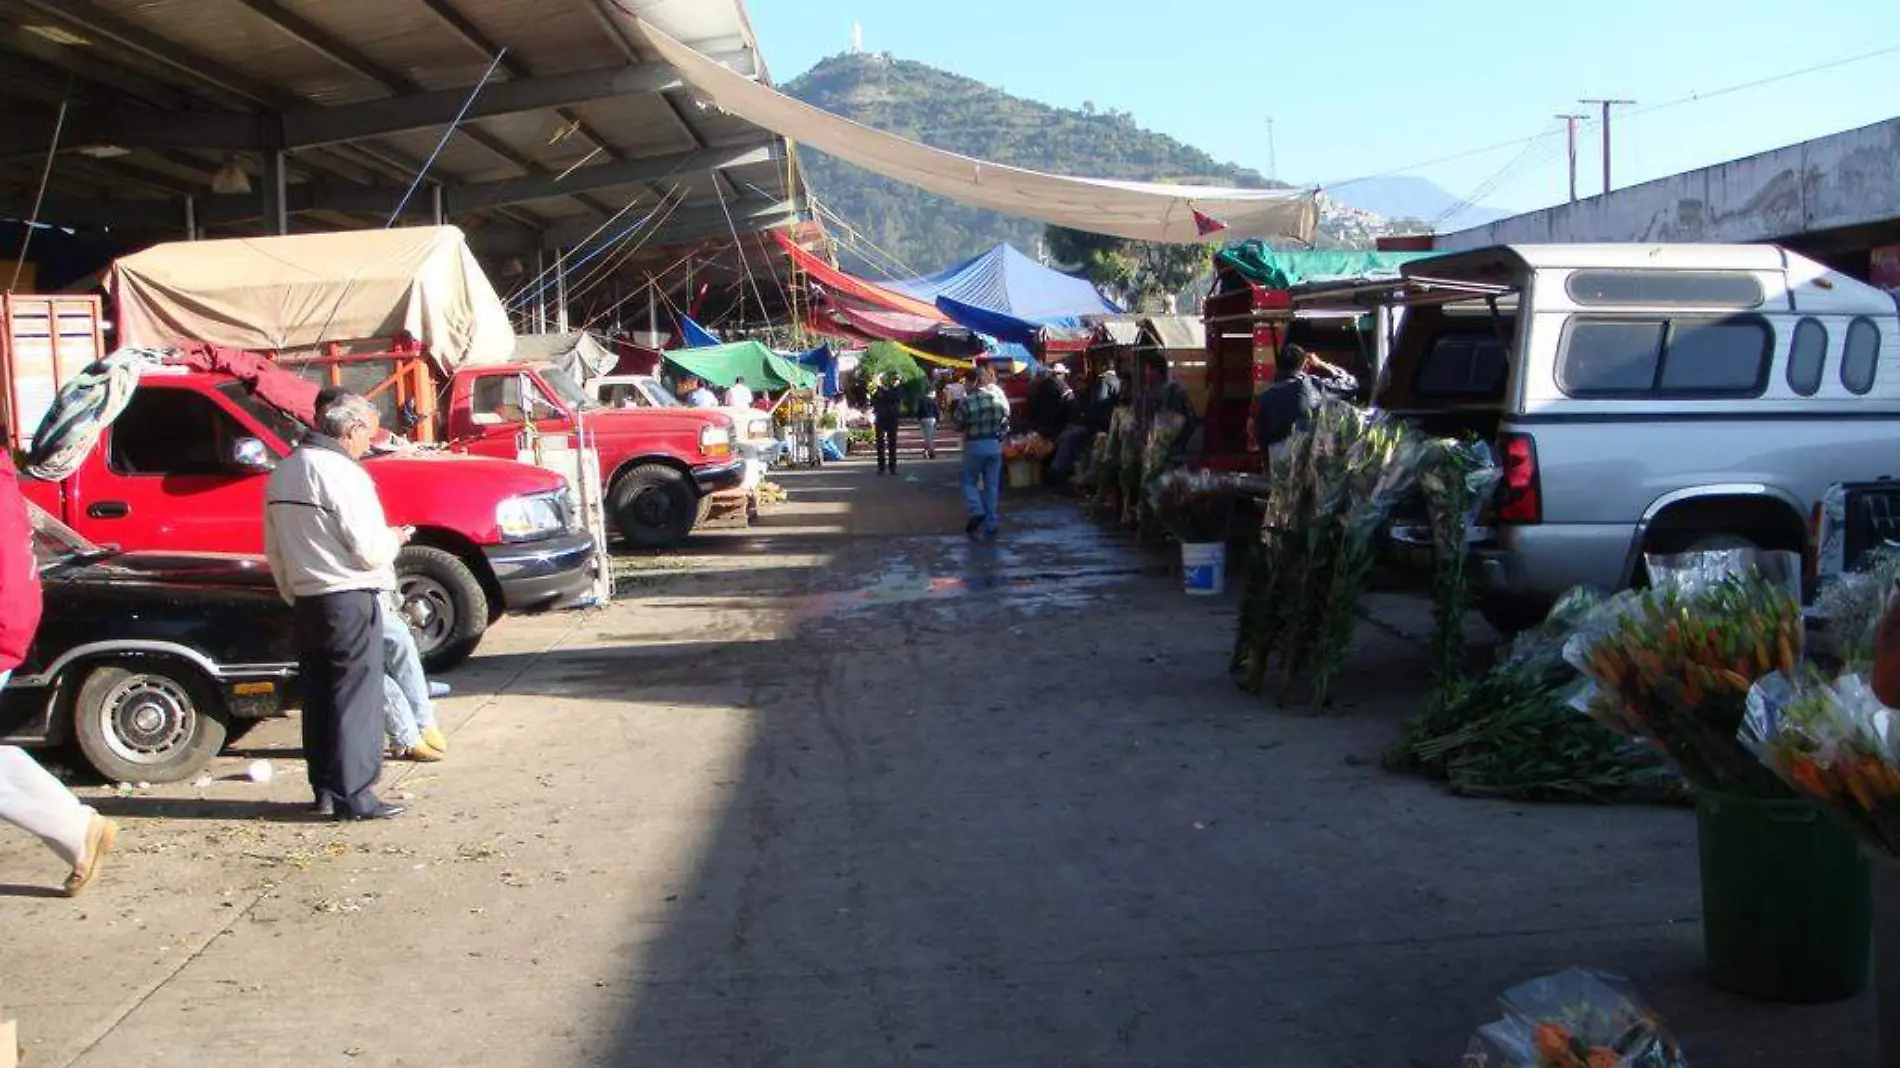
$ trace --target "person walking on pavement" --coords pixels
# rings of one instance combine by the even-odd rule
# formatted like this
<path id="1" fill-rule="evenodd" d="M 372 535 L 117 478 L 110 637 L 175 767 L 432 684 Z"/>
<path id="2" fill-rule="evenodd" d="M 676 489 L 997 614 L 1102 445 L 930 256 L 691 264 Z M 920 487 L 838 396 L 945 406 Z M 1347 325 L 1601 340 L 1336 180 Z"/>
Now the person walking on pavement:
<path id="1" fill-rule="evenodd" d="M 897 434 L 901 417 L 902 391 L 898 374 L 892 373 L 884 377 L 871 400 L 874 417 L 874 432 L 879 474 L 889 472 L 895 475 L 897 468 Z"/>
<path id="2" fill-rule="evenodd" d="M 0 819 L 37 836 L 71 868 L 62 886 L 66 897 L 77 896 L 95 878 L 116 837 L 117 825 L 81 802 L 67 788 L 20 747 L 0 745 Z M 42 596 L 28 508 L 20 492 L 12 463 L 0 464 L 0 564 L 0 688 L 25 657 L 41 616 Z"/>
<path id="3" fill-rule="evenodd" d="M 976 372 L 973 388 L 969 390 L 958 409 L 956 421 L 963 437 L 961 475 L 961 485 L 968 515 L 965 532 L 971 538 L 977 537 L 980 531 L 985 540 L 994 540 L 998 527 L 999 495 L 1003 461 L 1002 439 L 1008 426 L 1009 405 L 992 368 L 984 367 Z"/>
<path id="4" fill-rule="evenodd" d="M 315 429 L 268 478 L 265 494 L 265 549 L 280 594 L 294 607 L 304 705 L 302 717 L 304 749 L 316 811 L 337 820 L 386 819 L 401 815 L 406 808 L 382 801 L 372 789 L 381 773 L 384 663 L 380 598 L 395 587 L 394 560 L 412 532 L 389 527 L 373 483 L 359 462 L 376 436 L 379 420 L 376 409 L 359 395 L 332 389 L 319 398 Z"/>
<path id="5" fill-rule="evenodd" d="M 935 440 L 941 414 L 941 407 L 935 392 L 927 390 L 918 404 L 918 414 L 923 440 L 923 446 L 926 459 L 934 459 L 936 455 Z"/>

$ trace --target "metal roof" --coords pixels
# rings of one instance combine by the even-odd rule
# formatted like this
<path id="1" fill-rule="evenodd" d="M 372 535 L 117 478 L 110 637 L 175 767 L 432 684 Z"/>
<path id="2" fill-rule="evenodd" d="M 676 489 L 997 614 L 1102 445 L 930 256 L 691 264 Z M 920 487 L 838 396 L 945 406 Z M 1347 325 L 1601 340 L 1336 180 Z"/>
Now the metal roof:
<path id="1" fill-rule="evenodd" d="M 768 76 L 740 0 L 0 0 L 0 217 L 29 218 L 50 147 L 56 144 L 40 220 L 75 227 L 106 226 L 144 240 L 178 239 L 190 225 L 215 236 L 383 225 L 440 141 L 441 150 L 402 212 L 406 220 L 429 221 L 440 211 L 488 255 L 516 254 L 611 239 L 666 245 L 771 228 L 796 218 L 803 197 L 782 138 L 694 101 L 635 28 L 635 14 L 746 75 Z M 213 193 L 212 178 L 230 163 L 246 172 L 250 193 Z"/>

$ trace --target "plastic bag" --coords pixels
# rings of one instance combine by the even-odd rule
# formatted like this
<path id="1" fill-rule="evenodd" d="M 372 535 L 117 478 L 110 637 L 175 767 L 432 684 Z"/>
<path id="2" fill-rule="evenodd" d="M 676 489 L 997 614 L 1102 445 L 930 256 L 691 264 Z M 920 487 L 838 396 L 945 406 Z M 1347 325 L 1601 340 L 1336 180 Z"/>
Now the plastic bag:
<path id="1" fill-rule="evenodd" d="M 1462 1063 L 1467 1068 L 1686 1068 L 1687 1063 L 1675 1041 L 1626 980 L 1610 974 L 1574 968 L 1512 987 L 1499 998 L 1504 1018 L 1481 1027 L 1472 1038 Z"/>
<path id="2" fill-rule="evenodd" d="M 1737 739 L 1794 791 L 1831 807 L 1864 841 L 1892 855 L 1900 856 L 1900 718 L 1874 696 L 1864 676 L 1852 673 L 1829 679 L 1811 669 L 1791 675 L 1777 673 L 1759 680 L 1751 689 Z"/>

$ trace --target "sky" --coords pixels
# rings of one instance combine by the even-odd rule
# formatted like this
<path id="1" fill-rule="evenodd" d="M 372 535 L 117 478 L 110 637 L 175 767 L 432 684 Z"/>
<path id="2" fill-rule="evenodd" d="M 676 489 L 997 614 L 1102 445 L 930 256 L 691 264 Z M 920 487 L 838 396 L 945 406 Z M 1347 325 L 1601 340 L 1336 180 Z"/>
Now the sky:
<path id="1" fill-rule="evenodd" d="M 748 12 L 774 81 L 786 82 L 827 56 L 849 50 L 853 24 L 861 25 L 864 50 L 930 64 L 1048 104 L 1127 110 L 1140 125 L 1294 184 L 1339 186 L 1355 178 L 1394 172 L 1429 178 L 1454 196 L 1505 209 L 1531 211 L 1567 197 L 1562 113 L 1599 111 L 1578 98 L 1629 98 L 1612 119 L 1612 178 L 1619 187 L 1900 116 L 1900 26 L 1893 0 L 1817 0 L 1804 4 L 1750 0 L 1598 0 L 1590 5 L 1461 0 L 1456 5 L 1399 0 L 1360 0 L 1352 5 L 1159 3 L 1145 0 L 747 0 Z M 1580 193 L 1602 190 L 1600 128 L 1593 119 L 1579 133 Z"/>

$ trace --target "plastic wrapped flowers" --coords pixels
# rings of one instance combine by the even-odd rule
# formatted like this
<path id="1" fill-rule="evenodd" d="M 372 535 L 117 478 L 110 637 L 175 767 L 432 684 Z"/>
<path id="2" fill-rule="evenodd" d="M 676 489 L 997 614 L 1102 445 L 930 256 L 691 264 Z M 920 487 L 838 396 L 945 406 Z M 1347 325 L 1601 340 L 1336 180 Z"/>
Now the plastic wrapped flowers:
<path id="1" fill-rule="evenodd" d="M 1891 855 L 1900 856 L 1900 721 L 1873 694 L 1864 676 L 1850 673 L 1830 680 L 1811 668 L 1794 674 L 1777 673 L 1761 680 L 1749 691 L 1746 715 L 1738 736 L 1790 788 L 1833 809 L 1864 842 Z"/>
<path id="2" fill-rule="evenodd" d="M 1737 738 L 1751 685 L 1769 673 L 1794 671 L 1802 646 L 1802 622 L 1798 598 L 1790 593 L 1784 576 L 1799 567 L 1794 555 L 1733 551 L 1648 558 L 1652 589 L 1620 595 L 1605 607 L 1601 618 L 1579 632 L 1566 644 L 1565 657 L 1596 685 L 1579 702 L 1588 713 L 1615 732 L 1644 742 L 1666 756 L 1692 786 L 1751 797 L 1786 797 L 1786 789 Z"/>
<path id="3" fill-rule="evenodd" d="M 1222 541 L 1226 537 L 1233 510 L 1234 499 L 1242 488 L 1233 476 L 1215 472 L 1176 469 L 1160 474 L 1148 488 L 1149 502 L 1162 526 L 1178 540 L 1185 543 L 1202 543 Z"/>
<path id="4" fill-rule="evenodd" d="M 1054 446 L 1039 434 L 1031 433 L 1011 437 L 1004 443 L 1003 452 L 1006 461 L 1040 461 L 1050 456 L 1054 450 Z"/>
<path id="5" fill-rule="evenodd" d="M 1672 1037 L 1624 979 L 1604 973 L 1572 969 L 1517 985 L 1499 996 L 1505 1017 L 1480 1029 L 1473 1037 L 1462 1062 L 1465 1068 L 1686 1068 L 1687 1062 Z"/>

